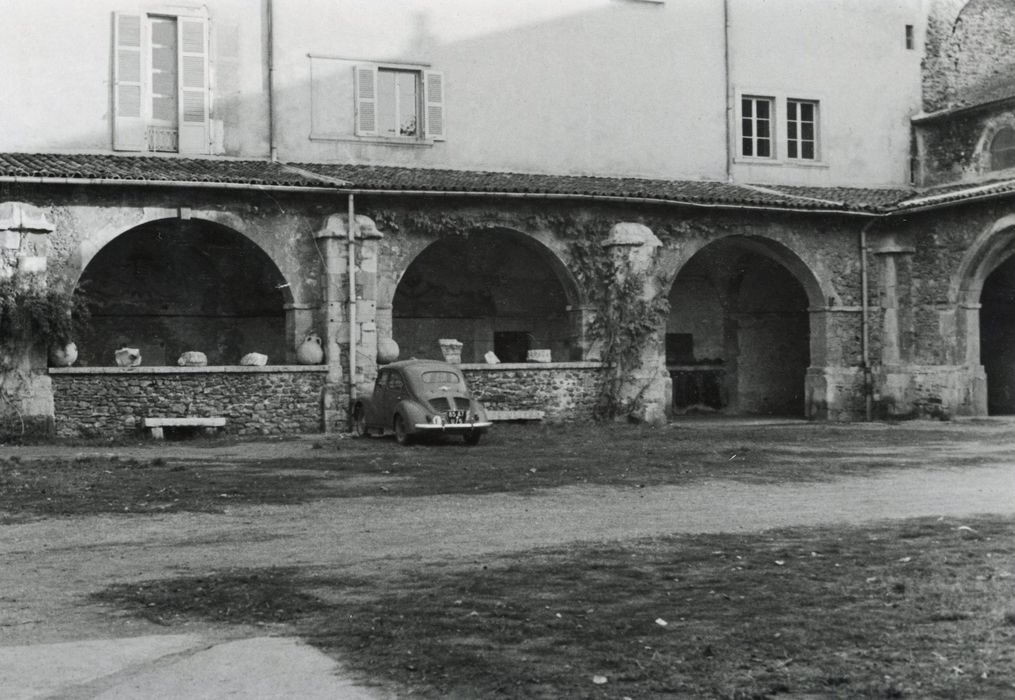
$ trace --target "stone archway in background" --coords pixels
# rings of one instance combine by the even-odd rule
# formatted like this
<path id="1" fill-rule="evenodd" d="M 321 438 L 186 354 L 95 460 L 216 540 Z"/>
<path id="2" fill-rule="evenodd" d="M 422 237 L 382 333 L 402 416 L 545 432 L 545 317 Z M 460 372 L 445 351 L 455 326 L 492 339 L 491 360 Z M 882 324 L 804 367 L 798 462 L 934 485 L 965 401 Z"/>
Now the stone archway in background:
<path id="1" fill-rule="evenodd" d="M 496 227 L 443 238 L 427 246 L 409 263 L 395 290 L 392 307 L 393 336 L 400 349 L 400 358 L 442 358 L 437 339 L 454 338 L 463 343 L 462 362 L 483 362 L 485 353 L 493 351 L 502 362 L 524 362 L 529 349 L 549 349 L 553 361 L 582 360 L 580 305 L 576 286 L 561 261 L 542 243 L 522 233 Z"/>
<path id="2" fill-rule="evenodd" d="M 277 266 L 263 250 L 238 231 L 212 222 L 195 219 L 163 219 L 139 225 L 107 242 L 88 262 L 78 282 L 88 298 L 92 317 L 90 334 L 79 342 L 79 365 L 112 366 L 114 350 L 123 346 L 140 348 L 144 366 L 176 365 L 180 353 L 193 350 L 206 353 L 209 365 L 235 365 L 246 352 L 266 353 L 269 364 L 284 364 L 287 352 L 286 307 L 291 300 L 290 290 Z"/>
<path id="3" fill-rule="evenodd" d="M 806 407 L 806 374 L 811 361 L 810 296 L 820 293 L 817 283 L 799 258 L 780 244 L 760 238 L 733 236 L 707 245 L 682 265 L 668 293 L 671 308 L 666 327 L 666 363 L 673 382 L 673 408 L 676 413 L 698 410 L 731 414 L 805 416 Z M 799 277 L 812 283 L 805 288 Z"/>

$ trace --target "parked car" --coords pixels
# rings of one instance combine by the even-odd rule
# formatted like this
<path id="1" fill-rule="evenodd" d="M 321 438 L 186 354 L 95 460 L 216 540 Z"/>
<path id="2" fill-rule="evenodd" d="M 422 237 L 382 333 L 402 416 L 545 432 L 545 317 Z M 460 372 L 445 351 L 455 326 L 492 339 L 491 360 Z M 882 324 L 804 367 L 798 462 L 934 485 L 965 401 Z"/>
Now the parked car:
<path id="1" fill-rule="evenodd" d="M 393 432 L 399 444 L 409 444 L 417 436 L 428 434 L 461 435 L 467 445 L 477 445 L 482 435 L 492 425 L 482 404 L 472 396 L 460 368 L 442 361 L 413 359 L 391 363 L 379 369 L 372 396 L 358 398 L 353 407 L 353 430 L 358 437 Z"/>

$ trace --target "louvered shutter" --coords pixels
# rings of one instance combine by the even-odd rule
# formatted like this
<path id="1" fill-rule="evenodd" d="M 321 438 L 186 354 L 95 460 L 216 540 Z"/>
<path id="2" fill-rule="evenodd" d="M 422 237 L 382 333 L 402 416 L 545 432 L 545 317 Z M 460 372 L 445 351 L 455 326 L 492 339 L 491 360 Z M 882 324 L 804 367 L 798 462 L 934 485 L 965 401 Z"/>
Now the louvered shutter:
<path id="1" fill-rule="evenodd" d="M 425 138 L 437 141 L 445 140 L 446 136 L 445 111 L 445 82 L 443 73 L 438 71 L 424 71 L 425 114 L 424 122 Z"/>
<path id="2" fill-rule="evenodd" d="M 354 70 L 355 76 L 355 101 L 356 105 L 355 126 L 355 133 L 359 136 L 376 136 L 378 132 L 377 127 L 377 71 L 375 67 L 369 66 L 355 66 Z"/>
<path id="3" fill-rule="evenodd" d="M 145 151 L 145 125 L 142 116 L 142 24 L 140 15 L 114 13 L 114 42 L 113 133 L 113 150 L 134 151 Z"/>
<path id="4" fill-rule="evenodd" d="M 200 154 L 209 154 L 210 134 L 209 130 L 210 104 L 208 62 L 207 19 L 181 16 L 178 20 L 179 46 L 179 153 Z"/>

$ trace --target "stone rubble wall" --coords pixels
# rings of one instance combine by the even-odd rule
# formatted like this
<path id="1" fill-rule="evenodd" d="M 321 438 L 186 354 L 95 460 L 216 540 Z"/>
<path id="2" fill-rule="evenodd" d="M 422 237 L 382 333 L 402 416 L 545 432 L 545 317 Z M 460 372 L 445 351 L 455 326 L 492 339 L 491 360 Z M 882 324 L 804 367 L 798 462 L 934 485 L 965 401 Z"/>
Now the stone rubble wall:
<path id="1" fill-rule="evenodd" d="M 177 371 L 167 368 L 156 371 L 90 370 L 52 370 L 51 375 L 55 400 L 56 434 L 62 437 L 92 437 L 136 434 L 142 430 L 141 419 L 147 417 L 222 416 L 226 418 L 225 433 L 240 435 L 273 435 L 321 431 L 321 391 L 325 381 L 324 371 L 273 367 L 268 371 Z"/>
<path id="2" fill-rule="evenodd" d="M 607 378 L 607 371 L 600 362 L 568 362 L 564 363 L 525 363 L 492 365 L 476 364 L 463 364 L 462 369 L 471 390 L 487 409 L 499 411 L 510 410 L 543 410 L 547 420 L 564 421 L 578 421 L 591 420 L 603 385 Z"/>

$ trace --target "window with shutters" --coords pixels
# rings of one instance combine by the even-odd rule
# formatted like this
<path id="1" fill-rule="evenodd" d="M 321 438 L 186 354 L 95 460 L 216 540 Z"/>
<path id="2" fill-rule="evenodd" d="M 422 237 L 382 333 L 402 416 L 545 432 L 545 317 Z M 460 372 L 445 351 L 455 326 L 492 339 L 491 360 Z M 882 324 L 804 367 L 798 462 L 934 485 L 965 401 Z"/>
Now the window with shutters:
<path id="1" fill-rule="evenodd" d="M 167 13 L 134 14 L 116 13 L 114 20 L 114 77 L 113 146 L 115 150 L 201 154 L 210 152 L 210 110 L 207 17 Z"/>
<path id="2" fill-rule="evenodd" d="M 445 140 L 444 100 L 444 78 L 441 72 L 422 69 L 412 69 L 400 66 L 370 65 L 358 65 L 354 67 L 355 89 L 355 136 L 405 143 Z"/>

